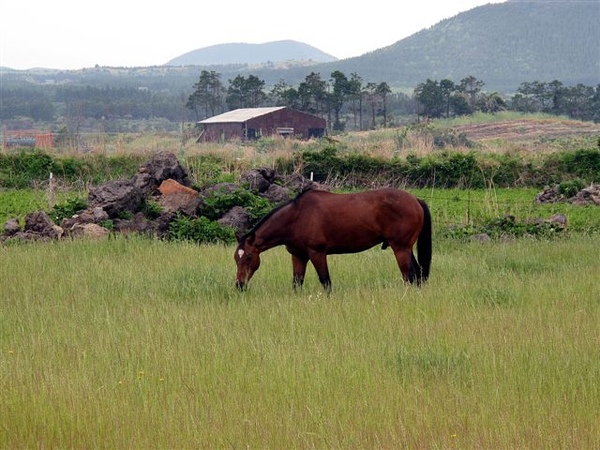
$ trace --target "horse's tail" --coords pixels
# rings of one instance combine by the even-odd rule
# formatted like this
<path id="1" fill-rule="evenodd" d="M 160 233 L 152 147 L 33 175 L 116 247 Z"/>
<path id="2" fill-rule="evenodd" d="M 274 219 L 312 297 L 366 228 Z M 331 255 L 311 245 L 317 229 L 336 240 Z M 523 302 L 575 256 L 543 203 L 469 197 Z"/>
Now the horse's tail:
<path id="1" fill-rule="evenodd" d="M 417 241 L 418 262 L 421 267 L 421 275 L 422 281 L 426 281 L 429 276 L 432 257 L 432 225 L 431 214 L 428 206 L 425 201 L 418 199 L 424 213 L 424 222 Z"/>

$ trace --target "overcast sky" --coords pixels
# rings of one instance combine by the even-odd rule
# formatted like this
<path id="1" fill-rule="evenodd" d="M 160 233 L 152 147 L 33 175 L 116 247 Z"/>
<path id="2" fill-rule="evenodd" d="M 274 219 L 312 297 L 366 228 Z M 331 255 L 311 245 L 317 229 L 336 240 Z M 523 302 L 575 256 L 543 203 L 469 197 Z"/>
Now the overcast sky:
<path id="1" fill-rule="evenodd" d="M 392 44 L 440 21 L 481 5 L 503 2 L 500 0 L 417 0 L 404 2 L 375 0 L 356 4 L 327 0 L 306 0 L 295 2 L 268 0 L 193 1 L 173 0 L 162 2 L 136 2 L 124 0 L 104 0 L 96 3 L 71 0 L 3 0 L 0 6 L 0 66 L 21 69 L 39 67 L 59 69 L 81 69 L 97 65 L 131 67 L 161 65 L 176 57 L 193 50 L 221 43 L 261 43 L 290 39 L 308 44 L 338 58 L 354 57 Z"/>

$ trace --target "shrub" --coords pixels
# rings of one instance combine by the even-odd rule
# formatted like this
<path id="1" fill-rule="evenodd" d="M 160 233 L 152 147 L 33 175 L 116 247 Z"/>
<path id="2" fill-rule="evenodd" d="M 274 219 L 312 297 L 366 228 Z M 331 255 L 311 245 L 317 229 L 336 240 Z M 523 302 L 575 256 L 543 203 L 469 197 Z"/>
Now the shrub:
<path id="1" fill-rule="evenodd" d="M 168 238 L 174 240 L 190 240 L 199 243 L 217 243 L 230 244 L 236 241 L 234 228 L 221 226 L 217 221 L 212 221 L 206 217 L 192 218 L 181 216 L 177 216 L 169 225 L 168 234 Z"/>
<path id="2" fill-rule="evenodd" d="M 585 187 L 585 183 L 580 179 L 576 179 L 563 182 L 558 185 L 558 192 L 566 198 L 570 198 L 574 196 Z"/>
<path id="3" fill-rule="evenodd" d="M 560 154 L 560 158 L 563 171 L 587 180 L 591 182 L 596 181 L 600 181 L 600 150 L 596 149 L 582 149 L 574 152 L 565 152 Z"/>
<path id="4" fill-rule="evenodd" d="M 70 198 L 61 203 L 54 206 L 50 214 L 51 219 L 56 223 L 59 224 L 61 223 L 63 219 L 72 217 L 74 215 L 78 212 L 87 208 L 87 201 L 80 197 L 73 197 L 75 198 Z"/>
<path id="5" fill-rule="evenodd" d="M 149 219 L 154 219 L 158 218 L 161 214 L 163 210 L 161 206 L 157 201 L 151 200 L 145 200 L 142 210 L 143 214 Z"/>
<path id="6" fill-rule="evenodd" d="M 211 220 L 216 220 L 221 217 L 235 206 L 245 207 L 249 214 L 251 221 L 256 221 L 272 209 L 273 205 L 266 199 L 248 190 L 243 189 L 239 189 L 231 192 L 219 191 L 214 191 L 204 198 L 203 215 Z"/>

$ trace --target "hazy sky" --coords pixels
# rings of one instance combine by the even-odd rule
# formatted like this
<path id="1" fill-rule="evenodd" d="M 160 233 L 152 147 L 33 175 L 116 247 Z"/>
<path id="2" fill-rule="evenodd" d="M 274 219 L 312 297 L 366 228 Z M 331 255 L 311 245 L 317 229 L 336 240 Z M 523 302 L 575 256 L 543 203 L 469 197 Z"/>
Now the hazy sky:
<path id="1" fill-rule="evenodd" d="M 260 43 L 289 39 L 308 44 L 339 58 L 353 57 L 390 45 L 425 28 L 431 27 L 440 21 L 481 5 L 502 2 L 502 0 L 459 0 L 369 1 L 351 7 L 351 3 L 328 0 L 307 0 L 292 2 L 269 0 L 190 1 L 142 2 L 107 0 L 96 3 L 71 0 L 3 0 L 0 6 L 0 66 L 21 69 L 40 67 L 59 69 L 78 69 L 96 66 L 123 66 L 130 67 L 160 65 L 186 52 L 216 44 L 237 42 Z"/>

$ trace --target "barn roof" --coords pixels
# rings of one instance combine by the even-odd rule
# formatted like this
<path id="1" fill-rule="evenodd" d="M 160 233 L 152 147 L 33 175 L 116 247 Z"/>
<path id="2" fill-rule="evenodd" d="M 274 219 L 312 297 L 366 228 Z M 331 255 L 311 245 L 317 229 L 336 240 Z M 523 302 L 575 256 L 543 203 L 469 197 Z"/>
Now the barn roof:
<path id="1" fill-rule="evenodd" d="M 242 123 L 254 118 L 268 114 L 285 108 L 287 107 L 261 107 L 257 108 L 242 108 L 234 110 L 199 121 L 200 124 L 213 123 L 222 123 L 226 122 L 233 123 Z"/>

